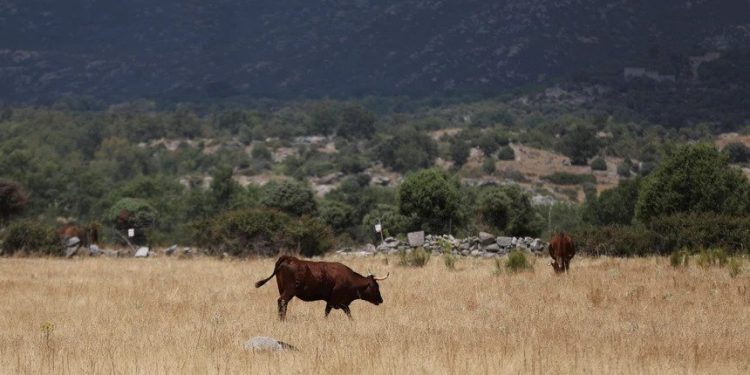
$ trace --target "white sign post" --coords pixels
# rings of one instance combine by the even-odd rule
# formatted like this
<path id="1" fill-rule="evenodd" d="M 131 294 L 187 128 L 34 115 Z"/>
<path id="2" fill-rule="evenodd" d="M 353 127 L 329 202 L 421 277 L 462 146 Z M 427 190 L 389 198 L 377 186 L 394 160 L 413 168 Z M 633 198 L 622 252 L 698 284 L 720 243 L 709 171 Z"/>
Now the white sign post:
<path id="1" fill-rule="evenodd" d="M 135 230 L 134 228 L 130 228 L 129 230 L 128 228 L 128 237 L 131 238 L 135 236 Z"/>
<path id="2" fill-rule="evenodd" d="M 380 219 L 377 224 L 375 226 L 375 231 L 380 234 L 381 240 L 381 245 L 384 241 L 384 237 L 382 229 L 382 225 L 380 221 Z"/>

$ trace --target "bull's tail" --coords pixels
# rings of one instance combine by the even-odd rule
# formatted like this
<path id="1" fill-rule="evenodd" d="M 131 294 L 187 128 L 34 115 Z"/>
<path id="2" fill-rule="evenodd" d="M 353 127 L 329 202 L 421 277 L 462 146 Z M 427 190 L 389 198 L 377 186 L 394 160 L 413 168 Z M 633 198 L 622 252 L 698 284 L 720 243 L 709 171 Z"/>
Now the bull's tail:
<path id="1" fill-rule="evenodd" d="M 261 280 L 255 283 L 255 287 L 258 288 L 262 286 L 271 279 L 275 276 L 282 262 L 287 259 L 287 256 L 281 256 L 277 261 L 274 268 L 273 272 L 268 278 L 264 279 Z"/>

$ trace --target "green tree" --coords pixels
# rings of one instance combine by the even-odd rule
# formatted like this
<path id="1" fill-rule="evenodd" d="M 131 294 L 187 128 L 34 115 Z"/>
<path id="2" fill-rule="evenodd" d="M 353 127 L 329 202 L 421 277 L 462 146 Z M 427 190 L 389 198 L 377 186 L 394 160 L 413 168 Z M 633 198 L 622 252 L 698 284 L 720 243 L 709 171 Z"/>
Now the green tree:
<path id="1" fill-rule="evenodd" d="M 446 233 L 451 229 L 461 223 L 460 208 L 461 197 L 460 192 L 460 186 L 457 180 L 449 177 L 445 172 L 438 169 L 426 169 L 407 175 L 398 190 L 398 206 L 401 214 L 411 218 L 423 228 L 428 231 L 435 233 Z"/>
<path id="2" fill-rule="evenodd" d="M 0 179 L 0 225 L 1 225 L 8 221 L 11 216 L 21 213 L 25 208 L 28 202 L 28 195 L 20 184 L 14 181 Z"/>
<path id="3" fill-rule="evenodd" d="M 597 154 L 601 146 L 599 140 L 596 136 L 596 131 L 593 127 L 585 125 L 576 125 L 563 135 L 558 148 L 563 154 L 569 157 L 572 165 L 588 165 L 588 159 Z"/>
<path id="4" fill-rule="evenodd" d="M 132 240 L 133 243 L 140 245 L 147 244 L 147 239 L 145 230 L 155 226 L 158 213 L 154 207 L 144 199 L 132 198 L 122 198 L 110 208 L 107 218 L 121 234 L 122 238 L 126 238 L 128 229 L 135 229 L 135 235 Z"/>
<path id="5" fill-rule="evenodd" d="M 496 170 L 496 164 L 495 166 L 496 160 L 491 156 L 487 156 L 483 162 L 482 165 L 482 170 L 485 174 L 489 174 L 489 175 L 493 174 Z"/>
<path id="6" fill-rule="evenodd" d="M 379 223 L 382 225 L 383 234 L 386 236 L 393 236 L 405 233 L 412 229 L 413 224 L 409 217 L 402 215 L 396 206 L 385 204 L 378 204 L 367 214 L 362 218 L 362 232 L 370 235 L 365 237 L 379 242 L 380 237 L 374 230 L 375 225 Z"/>
<path id="7" fill-rule="evenodd" d="M 587 222 L 599 225 L 610 225 L 615 224 L 630 225 L 635 215 L 635 209 L 638 198 L 639 187 L 641 182 L 639 178 L 630 180 L 621 180 L 617 187 L 603 191 L 599 196 L 587 200 L 584 210 L 584 217 Z"/>
<path id="8" fill-rule="evenodd" d="M 683 213 L 692 213 L 711 212 L 729 215 L 740 215 L 750 212 L 750 183 L 740 170 L 730 167 L 728 157 L 709 144 L 700 144 L 679 147 L 673 154 L 666 159 L 645 179 L 641 188 L 636 206 L 636 217 L 647 224 L 653 217 Z"/>
<path id="9" fill-rule="evenodd" d="M 353 139 L 370 138 L 375 132 L 375 115 L 359 104 L 350 104 L 341 109 L 339 126 L 336 134 L 344 138 Z"/>
<path id="10" fill-rule="evenodd" d="M 428 136 L 422 132 L 418 131 L 412 127 L 408 127 L 398 131 L 392 136 L 387 138 L 378 146 L 377 151 L 378 156 L 385 166 L 387 166 L 398 172 L 403 172 L 432 166 L 434 160 L 437 155 L 437 144 Z"/>
<path id="11" fill-rule="evenodd" d="M 512 147 L 508 146 L 503 146 L 498 150 L 498 154 L 497 156 L 499 160 L 515 160 L 515 153 Z"/>
<path id="12" fill-rule="evenodd" d="M 215 211 L 227 209 L 230 205 L 235 195 L 239 192 L 240 188 L 239 184 L 233 179 L 233 169 L 227 166 L 223 166 L 216 169 L 212 176 L 209 194 Z"/>
<path id="13" fill-rule="evenodd" d="M 468 158 L 470 154 L 470 148 L 467 142 L 459 137 L 455 137 L 451 139 L 449 146 L 449 151 L 451 158 L 454 162 L 457 167 L 464 165 Z"/>
<path id="14" fill-rule="evenodd" d="M 600 157 L 593 159 L 590 164 L 590 166 L 592 170 L 601 171 L 605 171 L 607 170 L 607 166 L 606 162 L 603 158 Z"/>
<path id="15" fill-rule="evenodd" d="M 314 106 L 310 115 L 310 130 L 315 133 L 326 135 L 333 134 L 338 129 L 340 121 L 339 112 L 337 106 L 332 102 L 326 101 Z"/>
<path id="16" fill-rule="evenodd" d="M 297 216 L 308 215 L 317 215 L 317 204 L 312 189 L 305 183 L 294 181 L 272 182 L 265 184 L 261 192 L 263 197 L 261 201 L 263 205 L 270 208 L 274 208 L 286 213 Z"/>
<path id="17" fill-rule="evenodd" d="M 729 158 L 730 162 L 735 163 L 745 163 L 750 161 L 750 149 L 744 143 L 738 142 L 728 143 L 722 150 Z"/>
<path id="18" fill-rule="evenodd" d="M 504 232 L 509 222 L 510 210 L 510 199 L 502 188 L 496 187 L 484 189 L 480 192 L 478 202 L 478 212 L 482 221 L 492 229 L 499 233 Z"/>
<path id="19" fill-rule="evenodd" d="M 347 204 L 342 202 L 329 200 L 324 200 L 320 206 L 320 218 L 333 229 L 336 234 L 342 233 L 354 224 L 353 220 L 354 216 L 354 208 Z"/>
<path id="20" fill-rule="evenodd" d="M 509 199 L 508 224 L 506 227 L 506 234 L 516 236 L 534 236 L 540 233 L 543 224 L 543 219 L 537 216 L 531 204 L 530 197 L 519 187 L 515 185 L 509 185 L 500 187 Z"/>

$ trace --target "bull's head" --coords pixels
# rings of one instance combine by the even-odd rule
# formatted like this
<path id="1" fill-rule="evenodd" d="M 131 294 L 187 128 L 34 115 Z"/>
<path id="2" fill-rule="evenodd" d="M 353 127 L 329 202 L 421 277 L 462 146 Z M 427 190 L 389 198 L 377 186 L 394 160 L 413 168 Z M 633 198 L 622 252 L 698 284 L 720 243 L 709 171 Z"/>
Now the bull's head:
<path id="1" fill-rule="evenodd" d="M 379 290 L 379 286 L 378 281 L 386 280 L 389 276 L 389 272 L 386 277 L 380 278 L 376 277 L 370 273 L 366 278 L 367 284 L 359 292 L 360 298 L 376 305 L 382 304 L 383 300 Z"/>

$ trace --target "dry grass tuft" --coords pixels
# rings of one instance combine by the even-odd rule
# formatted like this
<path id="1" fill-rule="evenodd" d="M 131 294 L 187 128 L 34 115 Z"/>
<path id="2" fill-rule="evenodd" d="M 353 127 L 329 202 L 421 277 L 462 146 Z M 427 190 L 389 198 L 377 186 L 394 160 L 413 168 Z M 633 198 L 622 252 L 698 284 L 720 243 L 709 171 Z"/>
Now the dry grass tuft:
<path id="1" fill-rule="evenodd" d="M 750 369 L 750 278 L 745 272 L 731 278 L 725 269 L 692 267 L 675 271 L 666 258 L 628 259 L 574 259 L 570 274 L 556 276 L 544 261 L 534 263 L 534 272 L 494 274 L 494 264 L 491 260 L 464 259 L 459 271 L 451 272 L 440 262 L 432 262 L 421 268 L 405 268 L 379 258 L 347 258 L 342 260 L 359 272 L 391 273 L 391 277 L 380 284 L 385 303 L 378 307 L 359 300 L 352 305 L 353 322 L 335 309 L 327 320 L 323 318 L 324 303 L 290 302 L 287 323 L 277 322 L 275 281 L 257 290 L 252 283 L 271 274 L 273 259 L 244 261 L 153 259 L 143 260 L 101 259 L 0 259 L 0 373 L 27 374 L 90 374 L 113 373 L 136 374 L 337 373 L 495 373 L 748 373 Z M 256 335 L 269 335 L 298 347 L 300 351 L 280 354 L 245 353 L 242 343 Z"/>

